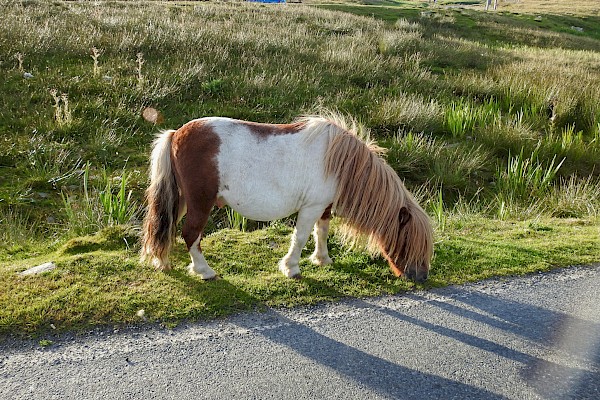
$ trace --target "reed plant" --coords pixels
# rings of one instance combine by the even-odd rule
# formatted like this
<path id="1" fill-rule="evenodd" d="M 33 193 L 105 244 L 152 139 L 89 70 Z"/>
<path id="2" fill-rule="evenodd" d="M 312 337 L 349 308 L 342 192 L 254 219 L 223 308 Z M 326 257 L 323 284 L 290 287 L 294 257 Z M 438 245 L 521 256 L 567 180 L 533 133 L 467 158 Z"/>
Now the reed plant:
<path id="1" fill-rule="evenodd" d="M 231 229 L 240 230 L 238 231 L 246 232 L 248 228 L 248 219 L 229 207 L 227 207 L 226 211 L 227 223 L 227 227 Z"/>
<path id="2" fill-rule="evenodd" d="M 539 156 L 539 149 L 535 149 L 529 156 L 521 149 L 520 153 L 515 155 L 510 154 L 506 168 L 498 167 L 496 175 L 496 196 L 499 207 L 499 214 L 504 217 L 510 214 L 514 214 L 514 210 L 521 208 L 525 209 L 539 200 L 543 201 L 544 197 L 548 195 L 552 188 L 558 173 L 565 159 L 558 161 L 555 157 L 547 164 L 540 161 Z M 509 212 L 508 209 L 513 210 Z"/>
<path id="3" fill-rule="evenodd" d="M 116 225 L 121 225 L 134 223 L 141 209 L 136 201 L 132 199 L 132 191 L 128 187 L 130 176 L 125 170 L 118 179 L 110 177 L 105 171 L 101 172 L 103 185 L 93 185 L 90 178 L 91 168 L 89 162 L 82 172 L 82 187 L 81 194 L 75 194 L 65 191 L 61 193 L 65 216 L 68 236 L 87 235 L 98 231 L 103 228 Z M 118 181 L 116 187 L 114 181 Z"/>

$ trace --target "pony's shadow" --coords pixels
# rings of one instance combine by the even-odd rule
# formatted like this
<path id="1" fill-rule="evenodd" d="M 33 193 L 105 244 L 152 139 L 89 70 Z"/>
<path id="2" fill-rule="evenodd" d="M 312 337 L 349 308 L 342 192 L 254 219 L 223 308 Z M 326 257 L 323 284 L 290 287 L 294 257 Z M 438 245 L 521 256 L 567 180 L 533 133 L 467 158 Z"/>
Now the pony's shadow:
<path id="1" fill-rule="evenodd" d="M 174 269 L 166 272 L 170 277 L 174 279 L 176 284 L 180 285 L 186 295 L 204 304 L 204 310 L 198 312 L 198 315 L 190 314 L 191 319 L 201 319 L 204 317 L 213 317 L 230 315 L 232 313 L 253 310 L 259 310 L 263 309 L 264 305 L 259 299 L 245 291 L 230 283 L 226 279 L 219 277 L 213 280 L 203 281 L 200 278 L 190 275 L 188 271 L 184 269 Z"/>
<path id="2" fill-rule="evenodd" d="M 467 292 L 459 287 L 452 287 L 453 298 L 464 305 L 457 305 L 446 302 L 428 299 L 427 303 L 457 316 L 464 318 L 538 342 L 553 351 L 563 352 L 592 366 L 592 370 L 597 370 L 600 365 L 600 342 L 584 343 L 588 340 L 597 341 L 600 336 L 593 332 L 600 332 L 600 325 L 594 322 L 586 321 L 558 312 L 476 292 Z M 509 359 L 522 366 L 521 371 L 522 378 L 535 389 L 537 393 L 545 397 L 560 398 L 598 398 L 600 393 L 600 385 L 597 372 L 552 362 L 505 345 L 496 340 L 491 340 L 451 328 L 441 323 L 432 323 L 399 311 L 375 305 L 361 299 L 353 299 L 352 306 L 359 308 L 372 309 L 403 322 L 418 326 L 436 334 L 461 342 L 468 346 Z M 564 334 L 569 328 L 591 333 L 565 339 Z M 407 293 L 400 296 L 417 300 L 424 300 L 418 293 Z M 328 290 L 335 290 L 326 282 L 318 281 L 311 284 L 327 287 Z M 478 308 L 481 312 L 474 311 L 468 308 Z"/>
<path id="3" fill-rule="evenodd" d="M 599 331 L 600 327 L 597 323 L 586 321 L 561 313 L 523 303 L 486 295 L 481 293 L 467 292 L 461 288 L 455 287 L 451 290 L 459 295 L 453 298 L 464 304 L 464 307 L 446 302 L 428 299 L 429 304 L 460 317 L 469 319 L 543 344 L 548 353 L 566 353 L 572 360 L 577 359 L 592 366 L 591 370 L 597 370 L 600 365 L 600 335 L 593 333 Z M 471 346 L 512 360 L 522 365 L 521 376 L 529 384 L 543 397 L 558 398 L 598 398 L 600 394 L 600 385 L 597 372 L 565 365 L 554 362 L 511 348 L 500 343 L 456 330 L 445 326 L 424 321 L 391 309 L 368 305 L 385 314 Z M 572 331 L 575 326 L 576 331 L 589 332 L 578 336 L 565 338 L 563 333 Z M 407 298 L 422 299 L 418 294 L 406 294 Z M 470 306 L 479 309 L 482 313 L 466 309 Z"/>
<path id="4" fill-rule="evenodd" d="M 500 399 L 504 397 L 483 389 L 460 382 L 405 367 L 358 349 L 326 336 L 303 324 L 292 320 L 272 310 L 267 312 L 270 320 L 277 320 L 279 324 L 273 324 L 273 328 L 259 330 L 260 334 L 273 342 L 284 346 L 292 350 L 296 353 L 332 370 L 341 375 L 384 396 L 391 398 L 412 399 L 422 399 L 424 395 L 428 398 L 446 398 L 450 397 L 471 398 Z M 241 320 L 236 322 L 239 326 L 251 330 L 256 327 L 252 324 Z"/>

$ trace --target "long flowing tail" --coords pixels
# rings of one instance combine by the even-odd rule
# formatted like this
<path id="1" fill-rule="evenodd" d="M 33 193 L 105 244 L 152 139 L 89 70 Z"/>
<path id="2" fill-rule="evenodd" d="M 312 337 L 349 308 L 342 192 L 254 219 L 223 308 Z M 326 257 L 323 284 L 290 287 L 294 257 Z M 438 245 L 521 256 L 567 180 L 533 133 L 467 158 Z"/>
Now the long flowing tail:
<path id="1" fill-rule="evenodd" d="M 171 139 L 175 130 L 162 132 L 154 142 L 150 162 L 150 185 L 146 192 L 147 212 L 144 220 L 141 253 L 142 262 L 151 261 L 156 268 L 165 270 L 170 268 L 168 256 L 175 238 L 177 221 L 179 209 L 179 189 L 172 169 L 171 158 Z"/>

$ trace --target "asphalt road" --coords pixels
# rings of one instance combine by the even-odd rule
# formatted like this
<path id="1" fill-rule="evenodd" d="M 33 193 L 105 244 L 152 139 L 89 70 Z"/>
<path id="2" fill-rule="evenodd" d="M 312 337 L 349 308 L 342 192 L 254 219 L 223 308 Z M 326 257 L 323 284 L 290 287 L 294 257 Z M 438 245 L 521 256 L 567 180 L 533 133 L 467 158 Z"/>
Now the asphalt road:
<path id="1" fill-rule="evenodd" d="M 341 303 L 291 310 L 272 310 L 258 314 L 245 314 L 214 322 L 191 324 L 173 330 L 154 328 L 120 331 L 96 331 L 84 336 L 64 335 L 54 339 L 55 344 L 42 349 L 37 342 L 6 340 L 0 343 L 0 399 L 405 399 L 538 399 L 600 399 L 600 265 L 590 267 L 574 267 L 547 274 L 500 280 L 374 299 L 350 300 Z"/>

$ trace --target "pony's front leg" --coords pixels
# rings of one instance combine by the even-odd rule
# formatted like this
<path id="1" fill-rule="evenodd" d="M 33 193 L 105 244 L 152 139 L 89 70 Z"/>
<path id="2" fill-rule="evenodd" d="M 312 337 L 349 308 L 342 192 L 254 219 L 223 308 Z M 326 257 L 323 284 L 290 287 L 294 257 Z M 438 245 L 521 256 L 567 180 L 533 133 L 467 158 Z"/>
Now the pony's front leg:
<path id="1" fill-rule="evenodd" d="M 327 265 L 332 263 L 332 261 L 328 254 L 327 241 L 330 221 L 330 217 L 324 218 L 325 214 L 316 222 L 314 226 L 313 235 L 315 243 L 315 249 L 313 253 L 310 258 L 311 262 L 316 265 Z"/>
<path id="2" fill-rule="evenodd" d="M 286 277 L 293 278 L 299 278 L 300 276 L 299 262 L 302 250 L 306 244 L 310 235 L 311 229 L 323 211 L 321 208 L 307 208 L 301 210 L 298 214 L 296 225 L 291 241 L 291 244 L 288 252 L 279 263 L 279 269 Z"/>

